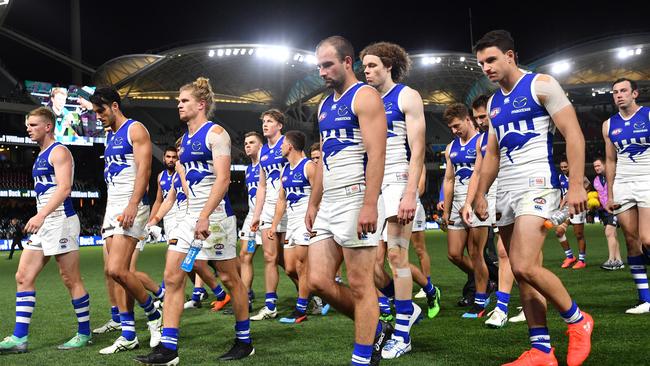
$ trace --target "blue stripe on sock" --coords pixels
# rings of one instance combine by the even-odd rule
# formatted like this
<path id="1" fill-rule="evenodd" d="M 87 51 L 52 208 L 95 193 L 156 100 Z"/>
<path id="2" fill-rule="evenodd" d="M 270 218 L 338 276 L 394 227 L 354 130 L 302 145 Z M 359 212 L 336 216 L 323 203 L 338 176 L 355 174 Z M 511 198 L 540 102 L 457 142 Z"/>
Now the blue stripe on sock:
<path id="1" fill-rule="evenodd" d="M 497 308 L 498 308 L 506 314 L 508 313 L 508 306 L 510 298 L 510 294 L 504 292 L 498 291 L 496 292 L 497 302 Z"/>
<path id="2" fill-rule="evenodd" d="M 220 285 L 217 285 L 213 290 L 212 288 L 213 293 L 217 299 L 219 301 L 223 301 L 225 298 L 226 297 L 226 293 Z"/>
<path id="3" fill-rule="evenodd" d="M 162 331 L 161 344 L 166 348 L 172 350 L 177 350 L 177 345 L 179 334 L 179 328 L 163 328 Z"/>
<path id="4" fill-rule="evenodd" d="M 550 337 L 549 333 L 548 328 L 544 327 L 534 328 L 529 329 L 529 337 L 532 348 L 535 348 L 543 352 L 547 353 L 547 354 L 551 352 L 551 348 Z"/>
<path id="5" fill-rule="evenodd" d="M 391 313 L 391 309 L 389 299 L 385 296 L 380 296 L 378 299 L 379 308 L 381 313 L 384 314 L 389 314 Z"/>
<path id="6" fill-rule="evenodd" d="M 306 311 L 308 304 L 308 299 L 304 298 L 298 298 L 296 304 L 296 310 L 304 314 Z"/>
<path id="7" fill-rule="evenodd" d="M 364 345 L 355 343 L 354 346 L 351 362 L 351 365 L 358 366 L 369 365 L 372 354 L 373 346 L 371 345 Z"/>
<path id="8" fill-rule="evenodd" d="M 201 287 L 195 287 L 192 294 L 191 300 L 198 302 L 200 301 L 200 296 L 204 291 L 205 290 Z"/>
<path id="9" fill-rule="evenodd" d="M 410 343 L 410 338 L 409 334 L 410 330 L 409 324 L 410 322 L 410 318 L 413 313 L 414 309 L 412 300 L 396 300 L 394 301 L 396 313 L 395 328 L 393 334 L 393 338 L 402 338 L 405 343 Z"/>
<path id="10" fill-rule="evenodd" d="M 573 324 L 578 322 L 582 320 L 583 318 L 582 314 L 579 309 L 575 301 L 573 301 L 571 306 L 567 311 L 561 312 L 560 313 L 561 316 L 567 324 Z"/>
<path id="11" fill-rule="evenodd" d="M 475 295 L 474 303 L 484 308 L 485 308 L 487 301 L 488 296 L 486 293 L 482 293 L 476 292 Z"/>
<path id="12" fill-rule="evenodd" d="M 648 287 L 648 281 L 647 272 L 644 255 L 634 256 L 635 257 L 628 256 L 628 264 L 636 286 L 638 294 L 639 300 L 646 302 L 650 302 L 650 290 Z"/>
<path id="13" fill-rule="evenodd" d="M 78 333 L 85 335 L 90 335 L 90 313 L 89 309 L 90 305 L 90 299 L 89 294 L 86 294 L 80 298 L 72 300 L 72 304 L 78 321 Z"/>
<path id="14" fill-rule="evenodd" d="M 135 329 L 134 312 L 125 312 L 123 313 L 119 313 L 121 326 L 122 327 L 122 331 L 121 335 L 127 340 L 132 341 L 136 336 Z"/>
<path id="15" fill-rule="evenodd" d="M 140 306 L 144 311 L 149 321 L 155 320 L 160 318 L 161 317 L 160 313 L 154 306 L 153 302 L 153 298 L 149 295 L 147 299 L 144 304 L 139 304 Z"/>
<path id="16" fill-rule="evenodd" d="M 268 309 L 272 311 L 276 309 L 277 295 L 275 292 L 267 292 L 265 298 L 265 304 Z"/>
<path id="17" fill-rule="evenodd" d="M 251 340 L 250 329 L 250 321 L 251 320 L 248 319 L 241 321 L 237 321 L 236 320 L 235 327 L 236 338 L 241 341 L 247 343 L 251 343 L 252 339 Z"/>
<path id="18" fill-rule="evenodd" d="M 29 331 L 29 326 L 31 321 L 31 317 L 35 306 L 36 291 L 24 291 L 22 292 L 16 292 L 16 318 L 14 330 L 13 335 L 16 337 L 21 338 L 28 335 Z M 26 308 L 19 311 L 17 307 L 21 307 Z M 34 297 L 33 301 L 29 297 Z"/>

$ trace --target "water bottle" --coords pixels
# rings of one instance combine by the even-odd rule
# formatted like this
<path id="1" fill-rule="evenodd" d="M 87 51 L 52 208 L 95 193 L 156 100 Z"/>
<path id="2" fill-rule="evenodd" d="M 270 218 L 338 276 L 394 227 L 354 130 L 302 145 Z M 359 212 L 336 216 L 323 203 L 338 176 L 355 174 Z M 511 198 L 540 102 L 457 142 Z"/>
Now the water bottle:
<path id="1" fill-rule="evenodd" d="M 543 226 L 548 229 L 555 227 L 564 223 L 570 217 L 569 210 L 569 206 L 565 206 L 560 209 L 553 211 L 550 218 L 545 221 Z"/>
<path id="2" fill-rule="evenodd" d="M 254 232 L 249 232 L 248 235 L 247 249 L 247 253 L 254 253 L 256 248 L 256 238 L 255 240 L 256 233 Z"/>
<path id="3" fill-rule="evenodd" d="M 441 217 L 436 214 L 433 215 L 433 220 L 438 224 L 440 229 L 444 232 L 448 231 L 447 230 L 447 224 Z"/>
<path id="4" fill-rule="evenodd" d="M 202 247 L 202 241 L 194 239 L 190 245 L 190 248 L 183 261 L 181 265 L 182 270 L 189 273 L 193 270 L 194 263 L 198 254 Z"/>

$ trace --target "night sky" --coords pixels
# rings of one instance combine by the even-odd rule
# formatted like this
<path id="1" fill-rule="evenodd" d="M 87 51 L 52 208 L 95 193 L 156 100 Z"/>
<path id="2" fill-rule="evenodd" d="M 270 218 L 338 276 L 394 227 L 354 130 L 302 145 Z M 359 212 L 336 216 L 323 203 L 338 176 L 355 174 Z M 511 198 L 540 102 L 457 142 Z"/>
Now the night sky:
<path id="1" fill-rule="evenodd" d="M 469 12 L 471 6 L 474 41 L 491 29 L 503 28 L 511 31 L 516 41 L 520 60 L 524 63 L 584 41 L 602 37 L 650 31 L 647 12 L 639 10 L 644 7 L 630 2 L 610 2 L 623 5 L 627 8 L 595 6 L 596 2 L 572 3 L 565 1 L 563 8 L 530 1 L 522 1 L 519 5 L 490 7 L 483 5 L 444 6 L 435 1 L 399 2 L 401 7 L 370 1 L 210 1 L 205 0 L 163 1 L 81 0 L 82 59 L 95 68 L 112 58 L 127 54 L 155 52 L 179 46 L 202 42 L 220 42 L 224 41 L 279 44 L 311 50 L 320 39 L 333 34 L 340 34 L 350 39 L 358 51 L 370 42 L 384 40 L 398 43 L 411 51 L 453 50 L 469 52 L 471 48 Z M 15 0 L 4 25 L 60 50 L 70 53 L 70 5 L 68 0 Z M 67 84 L 71 79 L 70 69 L 56 61 L 0 35 L 0 59 L 16 78 Z"/>

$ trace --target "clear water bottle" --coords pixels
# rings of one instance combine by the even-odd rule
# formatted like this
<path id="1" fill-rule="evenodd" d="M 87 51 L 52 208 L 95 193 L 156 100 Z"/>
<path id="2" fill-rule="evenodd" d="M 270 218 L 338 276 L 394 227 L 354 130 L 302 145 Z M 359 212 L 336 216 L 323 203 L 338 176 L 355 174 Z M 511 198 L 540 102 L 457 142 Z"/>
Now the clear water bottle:
<path id="1" fill-rule="evenodd" d="M 254 232 L 249 232 L 248 235 L 247 249 L 247 253 L 254 253 L 256 249 L 256 233 Z"/>
<path id="2" fill-rule="evenodd" d="M 545 220 L 544 225 L 545 228 L 550 229 L 554 227 L 558 226 L 564 223 L 570 217 L 569 208 L 568 206 L 565 206 L 560 209 L 553 211 L 549 219 Z"/>
<path id="3" fill-rule="evenodd" d="M 448 231 L 447 230 L 447 222 L 441 217 L 436 214 L 433 215 L 433 220 L 438 224 L 440 229 L 444 232 Z"/>
<path id="4" fill-rule="evenodd" d="M 197 256 L 202 247 L 202 241 L 194 239 L 191 244 L 190 248 L 183 261 L 181 265 L 181 269 L 186 272 L 191 272 L 192 270 Z"/>

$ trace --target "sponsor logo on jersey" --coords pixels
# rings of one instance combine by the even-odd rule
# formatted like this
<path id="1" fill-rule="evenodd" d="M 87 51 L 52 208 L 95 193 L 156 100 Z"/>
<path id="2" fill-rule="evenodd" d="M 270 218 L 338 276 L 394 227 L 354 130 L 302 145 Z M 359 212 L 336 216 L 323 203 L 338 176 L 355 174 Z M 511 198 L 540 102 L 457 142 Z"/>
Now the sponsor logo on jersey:
<path id="1" fill-rule="evenodd" d="M 47 163 L 48 162 L 44 159 L 39 159 L 38 164 L 39 167 L 46 167 Z"/>
<path id="2" fill-rule="evenodd" d="M 348 114 L 349 112 L 349 110 L 347 106 L 346 105 L 342 105 L 342 106 L 338 108 L 337 113 L 340 116 L 344 116 Z"/>
<path id="3" fill-rule="evenodd" d="M 641 121 L 637 122 L 634 123 L 634 128 L 637 129 L 644 129 L 645 127 L 645 122 Z"/>
<path id="4" fill-rule="evenodd" d="M 468 149 L 467 152 L 467 156 L 474 157 L 476 156 L 476 150 L 474 149 Z"/>
<path id="5" fill-rule="evenodd" d="M 191 147 L 193 151 L 198 151 L 200 150 L 202 146 L 201 142 L 196 142 L 192 143 Z"/>
<path id="6" fill-rule="evenodd" d="M 523 96 L 520 96 L 515 98 L 512 104 L 514 108 L 522 108 L 526 106 L 527 102 L 527 97 Z"/>
<path id="7" fill-rule="evenodd" d="M 122 145 L 123 142 L 123 138 L 118 136 L 119 137 L 115 137 L 112 142 L 113 142 L 114 145 Z"/>
<path id="8" fill-rule="evenodd" d="M 294 174 L 294 180 L 301 180 L 303 177 L 301 173 L 298 173 Z"/>

